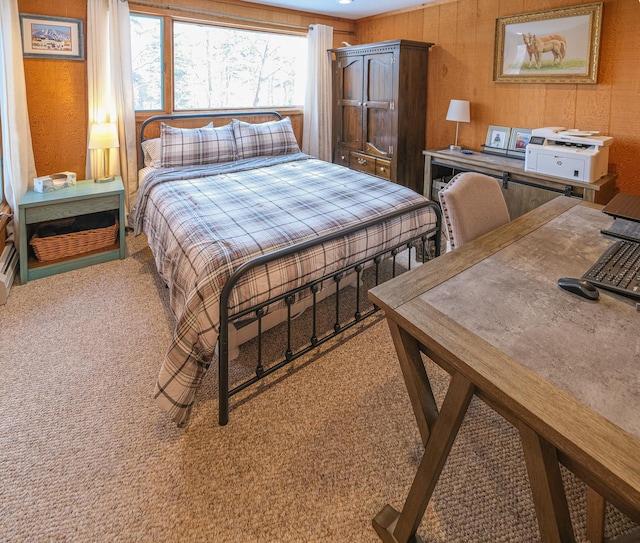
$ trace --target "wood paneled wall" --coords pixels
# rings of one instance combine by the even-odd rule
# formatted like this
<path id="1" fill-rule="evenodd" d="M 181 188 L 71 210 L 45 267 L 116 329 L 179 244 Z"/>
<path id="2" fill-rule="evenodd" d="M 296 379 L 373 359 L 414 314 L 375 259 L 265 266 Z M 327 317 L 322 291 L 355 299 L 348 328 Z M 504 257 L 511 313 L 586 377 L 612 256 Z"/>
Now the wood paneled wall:
<path id="1" fill-rule="evenodd" d="M 37 175 L 44 175 L 67 170 L 76 172 L 79 179 L 83 179 L 85 171 L 88 120 L 86 61 L 24 58 L 24 63 L 30 124 Z M 19 0 L 18 5 L 20 13 L 26 13 L 84 19 L 86 28 L 87 0 L 69 0 L 54 2 L 47 0 Z"/>
<path id="2" fill-rule="evenodd" d="M 576 0 L 542 0 L 533 7 L 524 0 L 442 0 L 416 10 L 408 10 L 352 22 L 279 9 L 253 5 L 235 0 L 216 2 L 209 0 L 172 0 L 169 4 L 303 26 L 315 23 L 330 24 L 338 31 L 333 35 L 336 47 L 344 40 L 355 44 L 402 38 L 434 42 L 430 57 L 427 124 L 427 148 L 442 148 L 453 142 L 455 125 L 444 120 L 450 98 L 467 99 L 472 103 L 472 123 L 460 125 L 460 144 L 478 150 L 485 139 L 488 124 L 527 128 L 554 125 L 598 130 L 615 138 L 610 153 L 610 169 L 618 173 L 618 186 L 621 191 L 640 195 L 640 173 L 635 156 L 640 150 L 640 33 L 638 27 L 640 4 L 634 0 L 604 0 L 602 38 L 597 85 L 493 83 L 492 79 L 495 18 L 538 10 L 572 6 L 581 3 Z M 25 72 L 36 167 L 40 175 L 69 169 L 84 176 L 87 134 L 87 82 L 85 61 L 25 59 Z M 86 0 L 18 0 L 20 12 L 86 19 Z M 355 29 L 355 35 L 344 34 Z"/>
<path id="3" fill-rule="evenodd" d="M 86 61 L 72 61 L 52 59 L 28 59 L 24 60 L 28 104 L 37 175 L 42 175 L 67 170 L 77 172 L 79 180 L 85 177 L 86 151 L 88 132 L 87 74 Z M 269 21 L 282 23 L 303 29 L 312 24 L 326 24 L 334 27 L 335 46 L 339 46 L 342 41 L 352 41 L 355 24 L 350 21 L 255 5 L 237 0 L 226 0 L 221 2 L 210 0 L 151 0 L 158 4 L 165 4 L 253 19 L 257 21 Z M 86 30 L 87 0 L 18 0 L 19 12 L 24 13 L 79 18 L 84 20 Z M 302 131 L 302 115 L 293 113 L 292 119 L 296 135 L 301 141 Z M 185 10 L 184 16 L 206 20 L 226 20 L 221 17 L 210 17 Z M 180 15 L 180 10 L 172 9 L 170 13 L 176 16 Z M 154 8 L 144 7 L 146 11 L 154 12 Z M 166 13 L 161 9 L 155 9 L 155 13 Z M 227 18 L 226 22 L 238 22 L 232 18 Z M 129 5 L 134 8 L 135 4 L 132 0 Z"/>
<path id="4" fill-rule="evenodd" d="M 550 126 L 597 130 L 615 138 L 609 154 L 610 170 L 618 174 L 617 186 L 620 191 L 640 195 L 640 163 L 636 158 L 640 150 L 640 33 L 640 3 L 634 0 L 603 0 L 602 36 L 597 84 L 522 84 L 493 82 L 494 35 L 496 18 L 518 14 L 590 3 L 576 0 L 543 0 L 534 4 L 522 0 L 448 0 L 434 3 L 416 10 L 407 10 L 357 21 L 355 44 L 403 38 L 436 43 L 431 49 L 428 88 L 427 143 L 428 148 L 445 148 L 455 139 L 455 123 L 444 121 L 450 99 L 465 99 L 471 102 L 471 124 L 460 123 L 459 143 L 465 147 L 480 150 L 489 125 L 531 128 Z"/>

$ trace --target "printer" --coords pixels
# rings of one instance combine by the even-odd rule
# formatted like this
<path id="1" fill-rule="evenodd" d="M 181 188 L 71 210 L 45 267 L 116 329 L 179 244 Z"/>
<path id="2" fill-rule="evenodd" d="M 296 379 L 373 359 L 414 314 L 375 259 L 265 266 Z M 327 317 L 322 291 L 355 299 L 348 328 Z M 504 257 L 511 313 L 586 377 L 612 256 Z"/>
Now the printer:
<path id="1" fill-rule="evenodd" d="M 613 137 L 599 136 L 593 131 L 568 130 L 563 127 L 547 127 L 532 130 L 531 136 L 525 152 L 525 170 L 551 176 L 590 183 L 596 181 L 608 173 L 608 163 L 609 147 L 613 141 Z"/>

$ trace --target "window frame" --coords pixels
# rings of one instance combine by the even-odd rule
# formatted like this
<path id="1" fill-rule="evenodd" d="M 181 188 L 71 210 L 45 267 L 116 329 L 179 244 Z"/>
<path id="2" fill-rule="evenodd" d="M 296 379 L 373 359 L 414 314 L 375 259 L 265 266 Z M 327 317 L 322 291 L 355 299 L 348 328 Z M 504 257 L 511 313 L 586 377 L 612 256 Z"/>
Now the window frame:
<path id="1" fill-rule="evenodd" d="M 130 14 L 140 16 L 148 16 L 162 19 L 164 41 L 162 45 L 163 80 L 164 89 L 163 110 L 135 110 L 136 122 L 141 122 L 154 115 L 169 114 L 188 114 L 206 111 L 225 112 L 264 111 L 265 108 L 244 107 L 240 108 L 215 108 L 204 110 L 200 109 L 175 111 L 174 107 L 175 97 L 173 85 L 174 77 L 174 22 L 197 24 L 232 28 L 249 31 L 284 34 L 306 37 L 308 33 L 301 31 L 285 31 L 267 26 L 261 26 L 224 23 L 216 20 L 190 17 L 179 15 L 160 13 L 156 11 L 145 11 L 132 8 Z M 270 108 L 289 115 L 303 114 L 303 106 L 285 106 Z"/>

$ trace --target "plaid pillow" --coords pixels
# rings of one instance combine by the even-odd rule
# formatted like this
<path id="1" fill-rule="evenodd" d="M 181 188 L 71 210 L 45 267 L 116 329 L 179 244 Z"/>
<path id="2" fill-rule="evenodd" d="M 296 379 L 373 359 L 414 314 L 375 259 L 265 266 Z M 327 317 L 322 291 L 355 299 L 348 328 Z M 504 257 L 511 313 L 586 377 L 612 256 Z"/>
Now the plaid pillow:
<path id="1" fill-rule="evenodd" d="M 300 152 L 298 144 L 292 129 L 290 118 L 286 117 L 285 119 L 258 124 L 252 124 L 234 119 L 232 123 L 239 159 L 260 156 L 268 156 L 288 154 Z"/>
<path id="2" fill-rule="evenodd" d="M 236 160 L 236 146 L 233 129 L 230 124 L 215 129 L 212 123 L 204 127 L 195 129 L 183 129 L 172 127 L 162 123 L 161 128 L 161 167 L 197 165 L 231 161 Z"/>

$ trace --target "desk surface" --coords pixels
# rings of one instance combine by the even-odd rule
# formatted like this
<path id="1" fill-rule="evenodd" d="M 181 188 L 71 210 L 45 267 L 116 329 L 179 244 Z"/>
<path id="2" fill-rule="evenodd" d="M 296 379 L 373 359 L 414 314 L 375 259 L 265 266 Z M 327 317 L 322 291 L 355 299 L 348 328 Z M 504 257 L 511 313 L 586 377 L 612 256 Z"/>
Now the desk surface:
<path id="1" fill-rule="evenodd" d="M 595 209 L 577 205 L 528 235 L 422 295 L 421 299 L 585 404 L 636 437 L 640 437 L 640 313 L 635 310 L 635 302 L 602 291 L 599 302 L 591 302 L 562 290 L 556 285 L 559 277 L 581 277 L 613 241 L 599 234 L 599 230 L 611 226 L 612 219 Z"/>
<path id="2" fill-rule="evenodd" d="M 640 317 L 634 301 L 603 291 L 598 302 L 584 300 L 559 289 L 555 281 L 561 276 L 581 276 L 612 241 L 598 233 L 612 222 L 598 207 L 562 196 L 487 235 L 370 291 L 370 298 L 384 309 L 387 316 L 445 364 L 472 381 L 481 395 L 500 404 L 556 447 L 564 464 L 626 512 L 640 512 Z"/>

